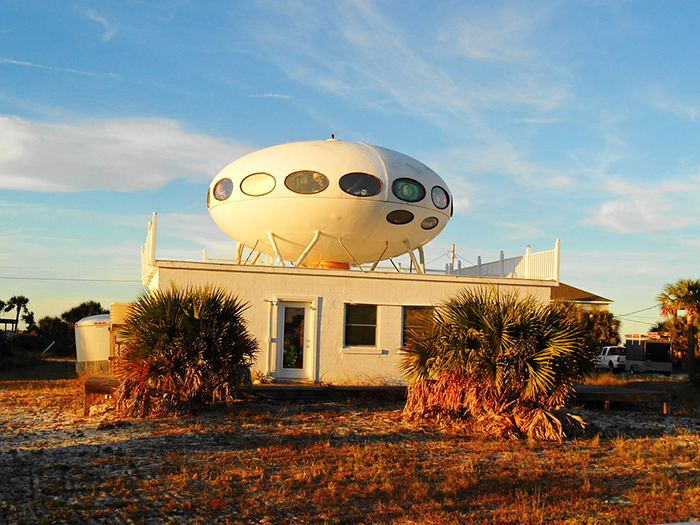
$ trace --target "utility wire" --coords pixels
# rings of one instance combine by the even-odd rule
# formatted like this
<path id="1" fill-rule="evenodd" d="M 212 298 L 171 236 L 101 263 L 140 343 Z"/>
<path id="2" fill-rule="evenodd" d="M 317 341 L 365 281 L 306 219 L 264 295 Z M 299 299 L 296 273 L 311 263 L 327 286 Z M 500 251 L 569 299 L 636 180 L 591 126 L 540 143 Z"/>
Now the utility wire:
<path id="1" fill-rule="evenodd" d="M 142 282 L 137 280 L 119 279 L 102 279 L 80 278 L 54 278 L 32 277 L 18 277 L 0 276 L 0 279 L 11 280 L 21 280 L 44 281 L 60 281 L 83 282 L 110 282 L 133 283 L 140 283 Z"/>
<path id="2" fill-rule="evenodd" d="M 629 313 L 623 314 L 618 315 L 617 317 L 623 317 L 632 315 L 638 313 L 650 310 L 659 306 L 657 305 L 652 305 L 652 306 L 642 309 L 635 311 Z"/>

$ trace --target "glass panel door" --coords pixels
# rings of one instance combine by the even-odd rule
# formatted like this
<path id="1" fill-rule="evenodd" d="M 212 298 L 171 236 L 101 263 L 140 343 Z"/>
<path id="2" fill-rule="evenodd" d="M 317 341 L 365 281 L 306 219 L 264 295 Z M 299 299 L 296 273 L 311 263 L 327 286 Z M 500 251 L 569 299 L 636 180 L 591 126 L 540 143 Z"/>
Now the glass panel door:
<path id="1" fill-rule="evenodd" d="M 283 331 L 283 341 L 282 364 L 283 369 L 291 369 L 300 370 L 304 368 L 305 328 L 305 307 L 292 307 L 288 306 L 284 308 Z"/>
<path id="2" fill-rule="evenodd" d="M 310 352 L 312 336 L 310 321 L 310 304 L 295 302 L 280 302 L 278 306 L 277 340 L 276 363 L 275 367 L 276 377 L 292 379 L 308 379 L 311 368 L 311 357 Z"/>

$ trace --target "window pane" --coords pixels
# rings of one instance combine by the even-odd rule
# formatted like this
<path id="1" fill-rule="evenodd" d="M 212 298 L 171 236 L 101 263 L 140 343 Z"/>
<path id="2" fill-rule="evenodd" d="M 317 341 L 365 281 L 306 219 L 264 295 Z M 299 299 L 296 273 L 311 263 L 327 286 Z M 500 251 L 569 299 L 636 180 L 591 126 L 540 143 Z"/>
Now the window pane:
<path id="1" fill-rule="evenodd" d="M 373 326 L 348 326 L 346 329 L 345 346 L 376 346 L 376 328 Z"/>
<path id="2" fill-rule="evenodd" d="M 445 209 L 449 204 L 449 196 L 443 188 L 437 186 L 432 188 L 431 195 L 432 200 L 434 205 L 440 209 Z"/>
<path id="3" fill-rule="evenodd" d="M 386 218 L 387 221 L 393 224 L 407 224 L 413 220 L 414 216 L 411 212 L 404 210 L 397 210 L 388 214 Z"/>
<path id="4" fill-rule="evenodd" d="M 361 305 L 345 304 L 345 331 L 344 346 L 376 346 L 376 329 L 377 305 Z"/>
<path id="5" fill-rule="evenodd" d="M 286 307 L 284 313 L 283 369 L 302 369 L 304 365 L 303 361 L 304 351 L 304 319 L 305 309 L 302 307 Z"/>
<path id="6" fill-rule="evenodd" d="M 346 323 L 351 324 L 372 325 L 376 325 L 376 321 L 377 305 L 358 305 L 346 304 Z"/>
<path id="7" fill-rule="evenodd" d="M 435 217 L 428 217 L 422 221 L 421 226 L 423 229 L 428 230 L 435 228 L 437 226 L 439 222 L 437 218 Z"/>
<path id="8" fill-rule="evenodd" d="M 264 173 L 258 173 L 247 176 L 241 183 L 241 191 L 247 195 L 254 196 L 261 196 L 271 192 L 275 187 L 276 183 L 275 179 L 271 175 Z"/>
<path id="9" fill-rule="evenodd" d="M 288 175 L 285 181 L 285 186 L 293 192 L 304 194 L 313 194 L 318 193 L 326 189 L 329 183 L 328 178 L 324 175 L 320 173 L 312 171 L 299 171 Z"/>
<path id="10" fill-rule="evenodd" d="M 417 202 L 423 199 L 426 193 L 425 188 L 418 182 L 412 179 L 404 178 L 396 179 L 392 186 L 392 190 L 395 196 L 402 200 L 410 202 Z"/>
<path id="11" fill-rule="evenodd" d="M 362 197 L 375 195 L 382 191 L 382 182 L 377 178 L 371 175 L 363 173 L 349 173 L 340 178 L 339 184 L 342 190 L 349 194 Z"/>
<path id="12" fill-rule="evenodd" d="M 214 196 L 217 200 L 222 201 L 226 199 L 231 195 L 233 188 L 233 184 L 231 180 L 227 178 L 219 180 L 215 186 L 213 192 Z"/>
<path id="13" fill-rule="evenodd" d="M 432 315 L 434 311 L 434 307 L 424 306 L 407 306 L 403 308 L 403 336 L 402 343 L 405 344 L 408 336 L 410 330 L 419 334 L 425 331 L 424 321 Z"/>

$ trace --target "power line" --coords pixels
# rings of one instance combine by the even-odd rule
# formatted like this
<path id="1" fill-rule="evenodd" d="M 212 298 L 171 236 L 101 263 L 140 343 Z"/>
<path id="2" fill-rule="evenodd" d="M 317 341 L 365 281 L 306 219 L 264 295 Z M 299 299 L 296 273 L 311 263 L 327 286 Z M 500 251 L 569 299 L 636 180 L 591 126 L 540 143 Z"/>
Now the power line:
<path id="1" fill-rule="evenodd" d="M 617 317 L 621 317 L 633 315 L 641 312 L 647 311 L 654 308 L 658 308 L 658 305 L 652 305 L 652 306 L 642 309 L 635 311 L 629 313 L 623 314 L 618 315 Z"/>
<path id="2" fill-rule="evenodd" d="M 20 280 L 43 281 L 59 281 L 82 282 L 111 282 L 132 283 L 136 283 L 140 284 L 142 282 L 137 280 L 117 279 L 102 279 L 80 278 L 54 278 L 32 277 L 18 277 L 0 276 L 0 279 L 11 280 Z"/>

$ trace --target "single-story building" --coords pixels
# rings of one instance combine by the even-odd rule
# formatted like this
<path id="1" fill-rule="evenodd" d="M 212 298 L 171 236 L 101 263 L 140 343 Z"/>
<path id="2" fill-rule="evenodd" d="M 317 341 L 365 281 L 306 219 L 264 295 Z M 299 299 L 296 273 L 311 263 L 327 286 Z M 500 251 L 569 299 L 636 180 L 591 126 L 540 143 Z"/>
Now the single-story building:
<path id="1" fill-rule="evenodd" d="M 473 267 L 433 271 L 425 270 L 420 263 L 408 269 L 402 267 L 334 269 L 285 266 L 275 265 L 273 259 L 262 257 L 252 264 L 241 257 L 228 261 L 204 259 L 200 262 L 155 259 L 156 214 L 154 214 L 142 252 L 142 282 L 151 290 L 164 289 L 172 285 L 217 285 L 229 290 L 249 305 L 245 315 L 251 332 L 261 345 L 254 371 L 278 380 L 299 380 L 340 384 L 365 384 L 370 382 L 403 383 L 401 368 L 404 335 L 422 311 L 446 300 L 465 289 L 493 286 L 531 296 L 543 302 L 553 300 L 562 285 L 559 281 L 560 244 L 558 240 L 553 250 L 532 254 L 528 248 L 525 255 L 484 264 L 480 262 Z M 117 316 L 123 316 L 124 309 L 119 307 Z"/>

